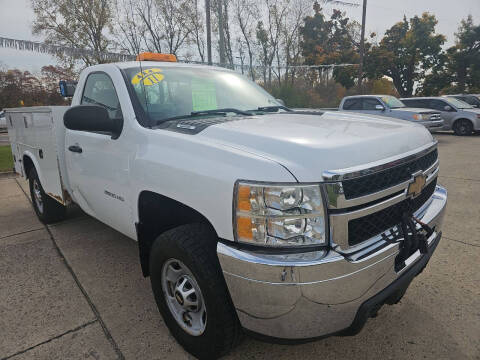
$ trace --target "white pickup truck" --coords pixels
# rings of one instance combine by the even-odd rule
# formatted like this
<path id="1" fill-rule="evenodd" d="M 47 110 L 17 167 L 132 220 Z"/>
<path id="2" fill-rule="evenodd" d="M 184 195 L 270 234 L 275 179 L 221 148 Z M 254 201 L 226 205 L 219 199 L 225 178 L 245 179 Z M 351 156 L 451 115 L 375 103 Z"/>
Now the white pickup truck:
<path id="1" fill-rule="evenodd" d="M 63 219 L 66 205 L 74 202 L 90 215 L 137 241 L 143 275 L 149 276 L 159 310 L 172 334 L 187 351 L 200 358 L 213 359 L 230 351 L 244 331 L 265 339 L 293 342 L 333 335 L 354 335 L 382 305 L 398 302 L 414 277 L 423 270 L 441 238 L 441 228 L 448 192 L 436 183 L 439 169 L 437 143 L 423 126 L 364 114 L 327 112 L 292 112 L 254 83 L 231 71 L 219 68 L 170 62 L 138 61 L 87 67 L 81 74 L 70 107 L 47 107 L 7 109 L 6 114 L 16 171 L 29 179 L 33 207 L 45 224 Z"/>

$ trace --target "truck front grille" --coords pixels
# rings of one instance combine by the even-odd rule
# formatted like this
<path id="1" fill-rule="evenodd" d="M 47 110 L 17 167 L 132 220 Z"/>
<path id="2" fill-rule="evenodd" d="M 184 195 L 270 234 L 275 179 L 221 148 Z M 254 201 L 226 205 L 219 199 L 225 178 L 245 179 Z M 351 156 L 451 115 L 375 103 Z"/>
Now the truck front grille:
<path id="1" fill-rule="evenodd" d="M 394 226 L 400 224 L 402 217 L 405 212 L 412 213 L 421 208 L 430 198 L 433 194 L 435 190 L 437 179 L 435 178 L 432 182 L 425 187 L 419 196 L 413 199 L 407 199 L 385 209 L 366 216 L 351 220 L 348 223 L 348 242 L 350 246 L 356 245 L 364 241 L 382 233 Z"/>
<path id="2" fill-rule="evenodd" d="M 344 194 L 346 199 L 351 199 L 374 193 L 394 186 L 410 179 L 414 173 L 420 170 L 425 171 L 437 161 L 438 155 L 437 148 L 427 154 L 410 162 L 404 163 L 395 167 L 372 174 L 357 178 L 342 181 Z"/>

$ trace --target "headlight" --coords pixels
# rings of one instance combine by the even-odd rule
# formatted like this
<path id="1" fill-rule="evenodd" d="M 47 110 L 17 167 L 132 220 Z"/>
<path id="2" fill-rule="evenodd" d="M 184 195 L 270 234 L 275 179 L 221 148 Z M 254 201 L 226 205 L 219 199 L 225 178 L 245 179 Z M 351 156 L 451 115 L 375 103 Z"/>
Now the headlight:
<path id="1" fill-rule="evenodd" d="M 414 120 L 419 121 L 423 120 L 425 121 L 430 120 L 430 114 L 414 114 L 413 117 Z"/>
<path id="2" fill-rule="evenodd" d="M 326 228 L 323 202 L 319 185 L 270 185 L 239 182 L 235 185 L 234 200 L 234 229 L 236 241 L 264 246 L 283 247 L 322 245 L 328 244 L 325 233 Z"/>

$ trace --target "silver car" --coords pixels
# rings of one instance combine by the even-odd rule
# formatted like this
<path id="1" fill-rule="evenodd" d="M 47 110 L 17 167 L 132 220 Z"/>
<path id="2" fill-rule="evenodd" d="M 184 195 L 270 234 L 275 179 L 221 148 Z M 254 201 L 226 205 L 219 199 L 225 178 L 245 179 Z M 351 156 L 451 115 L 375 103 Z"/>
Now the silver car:
<path id="1" fill-rule="evenodd" d="M 464 102 L 452 97 L 422 97 L 418 98 L 407 98 L 400 100 L 409 106 L 417 106 L 440 111 L 445 123 L 443 130 L 453 130 L 456 135 L 470 135 L 475 131 L 480 131 L 480 109 L 477 109 Z"/>
<path id="2" fill-rule="evenodd" d="M 396 97 L 388 95 L 360 95 L 344 97 L 341 102 L 339 108 L 340 111 L 351 111 L 372 114 L 404 120 L 410 121 L 424 126 L 431 131 L 441 130 L 444 126 L 444 122 L 441 117 L 439 112 L 430 110 L 425 108 L 415 107 L 408 107 L 398 99 Z"/>
<path id="3" fill-rule="evenodd" d="M 5 113 L 4 111 L 0 111 L 0 130 L 6 129 L 7 128 L 6 121 Z"/>
<path id="4" fill-rule="evenodd" d="M 465 102 L 474 107 L 475 108 L 480 108 L 480 98 L 478 95 L 472 94 L 455 94 L 453 95 L 448 95 L 445 97 L 452 97 Z"/>

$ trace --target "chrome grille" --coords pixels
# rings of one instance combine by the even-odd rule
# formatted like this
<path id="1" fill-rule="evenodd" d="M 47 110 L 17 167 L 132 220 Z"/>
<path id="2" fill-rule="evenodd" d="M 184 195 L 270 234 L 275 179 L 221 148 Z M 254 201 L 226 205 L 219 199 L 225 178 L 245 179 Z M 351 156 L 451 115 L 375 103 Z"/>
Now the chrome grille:
<path id="1" fill-rule="evenodd" d="M 324 179 L 328 181 L 323 185 L 326 192 L 332 243 L 337 251 L 351 254 L 381 242 L 380 234 L 394 227 L 399 223 L 404 212 L 411 212 L 418 216 L 419 210 L 431 197 L 435 191 L 439 167 L 437 146 L 436 142 L 422 150 L 415 152 L 406 153 L 403 157 L 391 158 L 383 162 L 376 162 L 368 166 L 328 171 L 324 173 Z M 413 197 L 407 193 L 410 184 L 416 180 L 419 176 L 425 177 L 425 184 L 420 194 Z"/>
<path id="2" fill-rule="evenodd" d="M 422 157 L 386 170 L 381 171 L 373 174 L 349 180 L 344 180 L 342 183 L 344 194 L 346 199 L 350 199 L 362 196 L 383 190 L 403 182 L 411 178 L 412 174 L 420 170 L 426 170 L 435 163 L 438 157 L 437 148 L 435 150 L 427 154 Z"/>
<path id="3" fill-rule="evenodd" d="M 429 185 L 425 187 L 420 195 L 413 199 L 407 199 L 387 208 L 372 214 L 353 220 L 348 223 L 348 242 L 350 246 L 356 245 L 384 232 L 392 227 L 401 223 L 401 220 L 404 213 L 413 213 L 422 207 L 433 194 L 435 190 L 437 179 L 434 179 Z"/>

